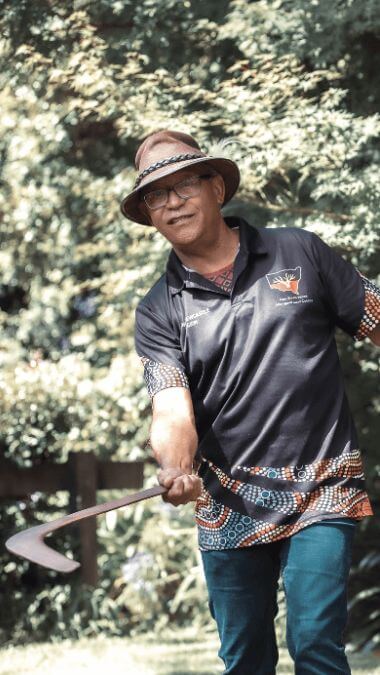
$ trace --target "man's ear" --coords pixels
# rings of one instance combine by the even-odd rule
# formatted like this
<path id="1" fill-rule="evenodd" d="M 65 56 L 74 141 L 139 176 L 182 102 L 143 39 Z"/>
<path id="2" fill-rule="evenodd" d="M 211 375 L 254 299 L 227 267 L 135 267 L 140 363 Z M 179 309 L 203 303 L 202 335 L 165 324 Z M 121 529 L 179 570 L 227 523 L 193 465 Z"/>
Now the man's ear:
<path id="1" fill-rule="evenodd" d="M 220 174 L 216 174 L 212 179 L 212 186 L 218 202 L 221 206 L 223 204 L 225 195 L 225 186 L 224 181 L 221 175 Z"/>

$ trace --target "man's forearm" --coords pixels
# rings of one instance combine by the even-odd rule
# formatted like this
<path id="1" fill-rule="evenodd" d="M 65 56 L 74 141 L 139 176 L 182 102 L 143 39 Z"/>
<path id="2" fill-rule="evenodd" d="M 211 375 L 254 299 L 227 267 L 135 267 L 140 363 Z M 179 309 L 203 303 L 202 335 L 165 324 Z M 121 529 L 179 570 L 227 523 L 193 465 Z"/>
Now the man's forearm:
<path id="1" fill-rule="evenodd" d="M 193 463 L 198 445 L 198 439 L 195 423 L 193 405 L 189 390 L 183 387 L 169 387 L 158 392 L 153 399 L 153 417 L 150 441 L 153 452 L 161 468 L 158 474 L 158 482 L 168 490 L 162 498 L 175 506 L 196 501 L 202 492 L 202 480 L 193 473 Z"/>
<path id="2" fill-rule="evenodd" d="M 191 474 L 198 443 L 197 433 L 193 421 L 189 418 L 185 418 L 173 419 L 172 415 L 157 414 L 153 416 L 153 420 L 151 428 L 150 442 L 154 455 L 162 469 L 181 469 L 184 473 Z"/>

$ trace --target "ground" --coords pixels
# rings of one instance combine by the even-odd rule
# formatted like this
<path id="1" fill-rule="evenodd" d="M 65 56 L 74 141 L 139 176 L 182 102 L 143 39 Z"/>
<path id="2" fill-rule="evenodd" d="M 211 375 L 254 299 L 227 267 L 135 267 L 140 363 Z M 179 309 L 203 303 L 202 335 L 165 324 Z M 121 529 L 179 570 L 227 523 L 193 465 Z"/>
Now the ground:
<path id="1" fill-rule="evenodd" d="M 28 645 L 24 647 L 7 647 L 0 651 L 0 675 L 68 675 L 106 675 L 107 669 L 114 675 L 182 675 L 215 675 L 222 673 L 223 669 L 217 656 L 218 642 L 214 633 L 197 640 L 193 632 L 180 631 L 159 640 L 155 635 L 132 638 L 99 638 Z M 380 675 L 380 659 L 370 656 L 351 655 L 350 659 L 353 675 Z M 280 675 L 289 675 L 293 673 L 292 665 L 285 649 L 281 649 L 279 666 L 276 672 Z"/>

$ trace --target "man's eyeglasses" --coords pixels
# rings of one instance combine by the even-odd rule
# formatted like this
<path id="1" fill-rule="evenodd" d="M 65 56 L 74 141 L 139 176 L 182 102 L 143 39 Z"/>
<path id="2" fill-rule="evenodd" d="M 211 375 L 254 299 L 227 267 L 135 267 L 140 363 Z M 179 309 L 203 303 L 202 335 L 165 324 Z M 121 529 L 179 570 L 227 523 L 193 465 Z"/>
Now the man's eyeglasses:
<path id="1" fill-rule="evenodd" d="M 166 205 L 169 196 L 169 192 L 173 190 L 181 199 L 187 199 L 199 195 L 202 179 L 207 179 L 213 176 L 215 174 L 204 174 L 202 175 L 197 175 L 187 178 L 182 181 L 177 183 L 171 187 L 163 188 L 151 191 L 144 195 L 143 199 L 149 209 L 154 210 L 161 208 Z"/>

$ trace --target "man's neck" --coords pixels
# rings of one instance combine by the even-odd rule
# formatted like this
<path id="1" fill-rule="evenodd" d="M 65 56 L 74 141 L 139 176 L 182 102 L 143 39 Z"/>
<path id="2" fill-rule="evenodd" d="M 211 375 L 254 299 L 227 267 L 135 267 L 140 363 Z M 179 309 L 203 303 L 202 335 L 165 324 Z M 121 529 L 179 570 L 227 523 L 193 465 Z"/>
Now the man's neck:
<path id="1" fill-rule="evenodd" d="M 230 229 L 226 224 L 221 230 L 218 237 L 214 241 L 205 243 L 191 251 L 173 247 L 177 255 L 184 266 L 201 274 L 206 274 L 222 268 L 233 262 L 236 256 L 239 246 L 239 229 Z"/>

